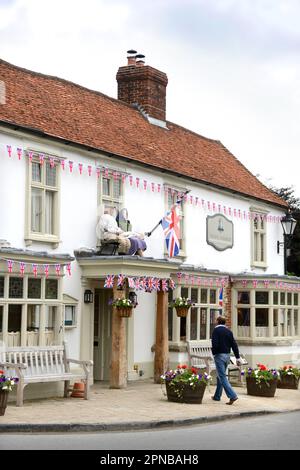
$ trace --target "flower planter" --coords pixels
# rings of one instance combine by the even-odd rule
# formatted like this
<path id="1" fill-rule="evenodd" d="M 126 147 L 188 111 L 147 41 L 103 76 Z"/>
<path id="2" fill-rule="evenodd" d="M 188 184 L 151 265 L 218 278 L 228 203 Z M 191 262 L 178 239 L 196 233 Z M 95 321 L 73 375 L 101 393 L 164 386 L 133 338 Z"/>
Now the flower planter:
<path id="1" fill-rule="evenodd" d="M 190 307 L 180 306 L 182 307 L 179 306 L 175 307 L 176 308 L 176 312 L 178 317 L 186 317 L 188 313 Z"/>
<path id="2" fill-rule="evenodd" d="M 171 385 L 166 381 L 166 389 L 168 401 L 182 403 L 197 404 L 201 404 L 204 394 L 206 386 L 206 383 L 201 383 L 197 384 L 194 388 L 188 384 L 182 383 L 178 383 L 175 385 Z"/>
<path id="3" fill-rule="evenodd" d="M 255 396 L 270 397 L 274 397 L 276 391 L 278 380 L 276 379 L 270 380 L 266 382 L 264 381 L 259 382 L 261 383 L 256 383 L 256 381 L 255 377 L 246 377 L 247 394 L 250 395 Z"/>
<path id="4" fill-rule="evenodd" d="M 8 394 L 9 392 L 5 390 L 0 390 L 0 416 L 2 416 L 6 413 L 5 412 L 7 406 Z"/>
<path id="5" fill-rule="evenodd" d="M 117 307 L 117 310 L 120 317 L 124 317 L 128 318 L 132 316 L 132 313 L 133 307 L 129 306 L 129 307 L 124 306 L 122 307 Z"/>
<path id="6" fill-rule="evenodd" d="M 299 377 L 297 377 L 293 375 L 281 375 L 277 387 L 283 389 L 298 389 L 299 383 Z"/>

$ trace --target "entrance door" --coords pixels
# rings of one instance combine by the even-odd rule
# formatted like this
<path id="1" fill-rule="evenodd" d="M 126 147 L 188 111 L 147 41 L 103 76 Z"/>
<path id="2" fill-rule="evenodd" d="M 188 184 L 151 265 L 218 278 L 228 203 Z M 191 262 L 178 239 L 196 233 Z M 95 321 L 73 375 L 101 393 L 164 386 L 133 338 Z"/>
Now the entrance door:
<path id="1" fill-rule="evenodd" d="M 113 293 L 111 289 L 95 289 L 94 316 L 94 380 L 109 380 L 110 365 L 111 357 L 111 332 L 112 312 L 112 308 L 109 304 L 109 300 L 113 297 Z"/>

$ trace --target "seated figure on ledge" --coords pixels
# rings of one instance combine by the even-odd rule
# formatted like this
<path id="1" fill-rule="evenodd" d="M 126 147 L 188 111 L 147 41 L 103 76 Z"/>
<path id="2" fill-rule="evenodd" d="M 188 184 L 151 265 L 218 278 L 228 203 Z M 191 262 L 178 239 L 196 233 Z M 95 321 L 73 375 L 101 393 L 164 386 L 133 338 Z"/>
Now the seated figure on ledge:
<path id="1" fill-rule="evenodd" d="M 115 207 L 106 207 L 104 210 L 104 214 L 101 215 L 96 229 L 98 237 L 103 242 L 106 244 L 110 242 L 118 242 L 118 253 L 121 254 L 137 255 L 142 256 L 147 247 L 144 238 L 144 234 L 135 232 L 133 232 L 130 222 L 128 219 L 128 214 L 127 209 L 123 209 L 118 212 Z"/>

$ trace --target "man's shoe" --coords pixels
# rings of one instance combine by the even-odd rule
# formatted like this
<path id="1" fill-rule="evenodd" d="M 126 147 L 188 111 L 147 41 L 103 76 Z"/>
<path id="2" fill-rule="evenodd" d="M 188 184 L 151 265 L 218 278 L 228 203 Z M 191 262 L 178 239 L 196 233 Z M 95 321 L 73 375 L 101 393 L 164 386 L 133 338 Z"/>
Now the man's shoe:
<path id="1" fill-rule="evenodd" d="M 230 405 L 231 405 L 236 401 L 238 400 L 238 397 L 234 398 L 233 398 L 229 400 L 230 401 L 225 404 Z"/>
<path id="2" fill-rule="evenodd" d="M 220 401 L 220 399 L 217 399 L 213 396 L 210 398 L 214 401 Z"/>

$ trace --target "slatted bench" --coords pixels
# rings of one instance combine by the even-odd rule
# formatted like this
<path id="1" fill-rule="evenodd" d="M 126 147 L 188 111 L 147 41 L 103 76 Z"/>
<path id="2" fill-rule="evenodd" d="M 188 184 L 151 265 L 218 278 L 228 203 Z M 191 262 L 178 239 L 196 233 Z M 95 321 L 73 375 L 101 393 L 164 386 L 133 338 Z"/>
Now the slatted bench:
<path id="1" fill-rule="evenodd" d="M 210 340 L 206 341 L 199 340 L 201 341 L 192 340 L 187 342 L 187 348 L 189 361 L 189 365 L 199 369 L 205 368 L 208 375 L 210 375 L 213 370 L 216 370 L 214 359 L 212 353 L 212 346 Z M 229 364 L 228 369 L 228 380 L 232 372 L 237 371 L 239 378 L 239 382 L 242 382 L 241 370 L 241 366 L 236 366 L 234 354 L 230 356 L 233 364 Z M 243 365 L 247 363 L 246 359 L 241 355 L 240 355 Z"/>
<path id="2" fill-rule="evenodd" d="M 72 390 L 70 387 L 70 381 L 82 380 L 85 384 L 84 398 L 88 400 L 89 394 L 89 385 L 90 368 L 93 364 L 93 361 L 85 361 L 68 358 L 67 345 L 65 341 L 62 345 L 56 346 L 32 347 L 18 347 L 6 348 L 5 351 L 0 351 L 0 367 L 8 371 L 9 375 L 18 377 L 19 381 L 17 385 L 17 406 L 23 406 L 23 394 L 26 384 L 35 383 L 64 381 L 64 397 L 68 397 L 68 392 Z M 83 370 L 72 372 L 70 369 L 70 363 L 78 364 Z"/>

